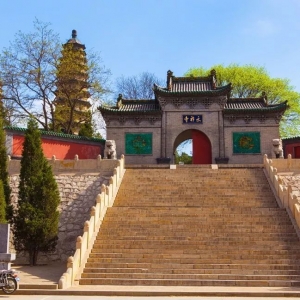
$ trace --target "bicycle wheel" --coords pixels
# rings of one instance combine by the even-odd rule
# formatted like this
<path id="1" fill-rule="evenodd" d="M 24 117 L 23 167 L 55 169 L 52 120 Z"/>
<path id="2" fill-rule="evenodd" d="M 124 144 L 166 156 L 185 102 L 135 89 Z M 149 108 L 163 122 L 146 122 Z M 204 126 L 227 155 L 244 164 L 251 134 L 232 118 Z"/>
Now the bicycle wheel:
<path id="1" fill-rule="evenodd" d="M 7 285 L 3 286 L 2 289 L 5 294 L 12 294 L 17 288 L 17 281 L 15 279 L 11 278 L 7 278 Z"/>

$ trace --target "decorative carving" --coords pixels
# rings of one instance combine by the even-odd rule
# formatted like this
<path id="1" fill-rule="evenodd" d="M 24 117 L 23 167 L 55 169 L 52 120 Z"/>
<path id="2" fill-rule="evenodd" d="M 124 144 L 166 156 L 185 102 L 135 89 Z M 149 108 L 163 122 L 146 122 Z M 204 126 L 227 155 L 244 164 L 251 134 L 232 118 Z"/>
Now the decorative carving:
<path id="1" fill-rule="evenodd" d="M 236 120 L 236 116 L 234 115 L 230 115 L 228 118 L 230 123 L 232 124 L 235 123 Z"/>
<path id="2" fill-rule="evenodd" d="M 266 116 L 264 115 L 260 115 L 258 118 L 261 123 L 265 123 L 266 119 Z"/>
<path id="3" fill-rule="evenodd" d="M 245 123 L 248 124 L 251 122 L 252 118 L 252 117 L 248 115 L 247 114 L 244 118 Z"/>
<path id="4" fill-rule="evenodd" d="M 123 117 L 119 117 L 118 120 L 121 125 L 122 125 L 126 122 L 126 118 L 122 116 Z"/>
<path id="5" fill-rule="evenodd" d="M 152 123 L 152 125 L 159 119 L 157 117 L 149 117 L 148 119 L 151 125 Z"/>
<path id="6" fill-rule="evenodd" d="M 197 101 L 193 98 L 191 98 L 187 100 L 187 103 L 190 108 L 194 108 L 197 103 Z"/>
<path id="7" fill-rule="evenodd" d="M 218 99 L 218 104 L 221 109 L 224 109 L 227 99 L 226 97 L 223 97 Z"/>
<path id="8" fill-rule="evenodd" d="M 206 98 L 202 101 L 205 108 L 206 109 L 208 109 L 212 103 L 212 100 L 208 98 Z"/>
<path id="9" fill-rule="evenodd" d="M 167 99 L 161 98 L 163 99 L 159 99 L 160 105 L 163 107 L 165 107 L 167 101 L 165 100 Z"/>
<path id="10" fill-rule="evenodd" d="M 106 140 L 105 145 L 104 154 L 104 158 L 107 159 L 117 159 L 116 146 L 116 144 L 114 140 Z"/>
<path id="11" fill-rule="evenodd" d="M 285 157 L 283 155 L 282 140 L 280 139 L 273 139 L 272 142 L 273 147 L 272 156 L 275 158 L 281 158 Z"/>
<path id="12" fill-rule="evenodd" d="M 141 118 L 139 117 L 135 117 L 134 120 L 135 124 L 138 125 L 141 123 Z"/>
<path id="13" fill-rule="evenodd" d="M 173 100 L 173 105 L 178 109 L 184 102 L 182 99 L 178 98 L 174 99 Z"/>
<path id="14" fill-rule="evenodd" d="M 275 116 L 275 120 L 276 124 L 280 124 L 279 123 L 282 117 L 282 114 L 279 114 Z"/>

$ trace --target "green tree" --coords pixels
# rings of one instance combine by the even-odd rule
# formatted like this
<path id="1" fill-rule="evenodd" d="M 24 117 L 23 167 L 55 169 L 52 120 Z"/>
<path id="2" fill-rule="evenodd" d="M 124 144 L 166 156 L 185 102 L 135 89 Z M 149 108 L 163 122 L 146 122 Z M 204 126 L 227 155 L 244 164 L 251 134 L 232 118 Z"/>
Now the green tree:
<path id="1" fill-rule="evenodd" d="M 3 86 L 3 95 L 5 102 L 5 106 L 10 112 L 10 118 L 12 123 L 17 122 L 24 122 L 30 116 L 34 118 L 44 130 L 52 130 L 54 107 L 53 102 L 55 86 L 55 73 L 57 61 L 60 54 L 61 43 L 57 34 L 50 28 L 50 24 L 35 20 L 34 23 L 34 32 L 26 33 L 20 31 L 15 35 L 15 39 L 11 42 L 9 47 L 4 49 L 0 56 L 0 76 Z"/>
<path id="2" fill-rule="evenodd" d="M 7 223 L 6 214 L 6 203 L 4 193 L 3 184 L 1 179 L 0 182 L 0 224 L 3 223 Z"/>
<path id="3" fill-rule="evenodd" d="M 263 92 L 266 93 L 269 104 L 276 104 L 288 100 L 289 107 L 280 125 L 281 136 L 284 137 L 300 134 L 299 120 L 300 106 L 299 104 L 300 100 L 300 94 L 296 92 L 290 84 L 289 79 L 271 78 L 265 68 L 251 65 L 245 65 L 231 64 L 227 66 L 216 65 L 209 69 L 201 68 L 192 68 L 184 75 L 189 76 L 206 76 L 209 74 L 211 69 L 216 70 L 217 80 L 219 86 L 231 83 L 232 85 L 231 97 L 236 98 L 258 97 L 262 95 Z"/>
<path id="4" fill-rule="evenodd" d="M 92 120 L 92 116 L 89 117 L 91 118 L 87 118 L 87 119 L 84 123 L 80 125 L 80 129 L 78 134 L 79 136 L 90 137 L 90 138 L 95 136 L 95 134 L 94 125 Z"/>
<path id="5" fill-rule="evenodd" d="M 188 155 L 187 153 L 183 152 L 179 154 L 177 150 L 175 153 L 175 164 L 179 164 L 180 162 L 186 164 L 192 164 L 192 156 Z"/>
<path id="6" fill-rule="evenodd" d="M 8 169 L 7 160 L 6 142 L 6 137 L 5 132 L 3 128 L 3 118 L 4 116 L 2 102 L 0 99 L 0 179 L 2 183 L 2 187 L 4 192 L 6 212 L 6 220 L 11 220 L 12 215 L 11 194 L 11 189 L 9 183 Z"/>
<path id="7" fill-rule="evenodd" d="M 49 23 L 45 23 L 39 20 L 35 20 L 33 31 L 28 33 L 19 31 L 15 36 L 9 47 L 5 48 L 0 55 L 0 79 L 2 83 L 4 105 L 9 114 L 10 124 L 18 124 L 26 123 L 30 117 L 35 119 L 44 130 L 61 131 L 61 126 L 57 122 L 63 123 L 63 118 L 67 118 L 64 122 L 73 124 L 73 120 L 69 120 L 68 118 L 73 118 L 76 112 L 65 114 L 65 110 L 61 109 L 63 115 L 56 120 L 55 115 L 56 108 L 55 101 L 58 80 L 57 76 L 60 71 L 66 74 L 71 70 L 77 70 L 78 64 L 70 56 L 63 71 L 62 68 L 57 72 L 61 57 L 62 43 L 58 34 L 53 31 Z M 103 66 L 100 56 L 94 52 L 87 52 L 87 69 L 81 69 L 80 77 L 88 75 L 86 88 L 90 95 L 90 100 L 93 109 L 91 110 L 93 115 L 99 113 L 95 108 L 101 104 L 100 95 L 102 99 L 104 94 L 108 93 L 108 83 L 110 71 Z M 71 90 L 77 77 L 73 77 L 73 82 L 70 86 L 65 85 L 64 94 L 66 98 L 74 96 L 74 92 Z M 68 76 L 71 77 L 74 73 L 70 72 Z M 82 96 L 77 90 L 75 94 Z"/>
<path id="8" fill-rule="evenodd" d="M 36 265 L 39 252 L 49 252 L 54 250 L 57 243 L 57 239 L 59 216 L 58 207 L 60 200 L 57 184 L 53 176 L 52 170 L 42 151 L 40 133 L 36 120 L 30 119 L 28 125 L 25 135 L 21 163 L 19 191 L 18 206 L 14 213 L 13 224 L 13 230 L 14 236 L 13 238 L 15 249 L 21 252 L 27 252 L 29 256 L 29 261 L 30 265 Z"/>

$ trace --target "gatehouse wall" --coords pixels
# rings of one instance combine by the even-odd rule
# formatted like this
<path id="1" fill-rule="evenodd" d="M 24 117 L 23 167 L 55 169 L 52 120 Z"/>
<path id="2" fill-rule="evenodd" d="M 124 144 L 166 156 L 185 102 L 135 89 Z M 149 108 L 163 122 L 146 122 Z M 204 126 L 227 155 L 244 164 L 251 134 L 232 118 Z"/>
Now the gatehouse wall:
<path id="1" fill-rule="evenodd" d="M 126 140 L 125 137 L 126 133 L 152 133 L 152 154 L 138 155 L 134 155 L 126 154 L 126 164 L 156 164 L 156 158 L 161 157 L 161 121 L 156 121 L 153 125 L 147 120 L 140 121 L 142 122 L 137 125 L 133 120 L 129 120 L 122 126 L 120 126 L 119 121 L 115 120 L 116 121 L 111 122 L 109 127 L 107 127 L 107 140 L 111 139 L 116 141 L 117 156 L 120 157 L 121 155 L 126 153 L 125 144 Z"/>
<path id="2" fill-rule="evenodd" d="M 272 124 L 265 126 L 259 123 L 254 123 L 254 122 L 250 124 L 245 124 L 225 125 L 224 129 L 225 145 L 225 154 L 229 159 L 229 164 L 242 164 L 246 162 L 250 164 L 258 164 L 263 163 L 263 157 L 265 153 L 270 157 L 272 157 L 272 139 L 279 138 L 278 125 L 272 126 Z M 256 154 L 244 154 L 234 153 L 233 144 L 233 133 L 238 133 L 240 132 L 244 133 L 247 132 L 259 132 L 260 136 L 260 152 Z M 241 121 L 241 123 L 245 121 Z"/>
<path id="3" fill-rule="evenodd" d="M 212 105 L 212 109 L 208 111 L 203 111 L 199 110 L 195 111 L 188 110 L 188 107 L 181 107 L 180 111 L 169 110 L 168 111 L 166 107 L 166 129 L 167 127 L 166 136 L 166 156 L 173 159 L 174 151 L 175 151 L 174 146 L 175 141 L 179 134 L 187 130 L 198 130 L 204 133 L 209 138 L 212 148 L 212 163 L 214 163 L 214 158 L 219 156 L 219 127 L 218 112 L 217 108 Z M 182 121 L 183 117 L 182 116 L 187 114 L 197 114 L 202 115 L 203 120 L 203 124 L 193 124 L 195 123 L 188 124 L 184 124 Z"/>

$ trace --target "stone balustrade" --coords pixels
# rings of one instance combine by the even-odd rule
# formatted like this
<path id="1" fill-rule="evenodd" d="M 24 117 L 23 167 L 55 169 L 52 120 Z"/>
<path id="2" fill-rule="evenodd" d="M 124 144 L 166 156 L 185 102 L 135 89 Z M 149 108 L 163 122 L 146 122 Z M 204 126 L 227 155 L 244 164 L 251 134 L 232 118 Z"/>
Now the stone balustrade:
<path id="1" fill-rule="evenodd" d="M 94 243 L 95 239 L 107 210 L 107 208 L 112 206 L 114 202 L 115 198 L 123 177 L 125 170 L 125 162 L 124 155 L 122 155 L 120 160 L 117 161 L 117 166 L 114 170 L 113 176 L 110 177 L 108 186 L 102 184 L 101 189 L 101 193 L 97 195 L 95 205 L 91 209 L 90 215 L 90 219 L 85 222 L 84 228 L 83 235 L 77 237 L 76 248 L 74 255 L 69 257 L 67 263 L 67 268 L 66 272 L 62 275 L 59 281 L 59 289 L 65 289 L 73 285 L 76 278 L 81 274 L 90 252 Z"/>
<path id="2" fill-rule="evenodd" d="M 267 174 L 273 186 L 277 196 L 280 201 L 280 205 L 290 211 L 292 216 L 300 229 L 300 199 L 299 195 L 300 185 L 299 187 L 300 180 L 299 176 L 300 170 L 300 159 L 292 159 L 291 155 L 289 154 L 287 159 L 268 159 L 267 155 L 264 156 L 264 166 Z"/>
<path id="3" fill-rule="evenodd" d="M 48 161 L 51 166 L 54 173 L 74 171 L 81 172 L 89 171 L 90 172 L 95 172 L 102 171 L 106 169 L 110 170 L 115 167 L 116 167 L 118 160 L 112 159 L 102 159 L 100 154 L 97 159 L 82 159 L 76 154 L 73 160 L 57 160 L 55 156 L 54 156 Z M 8 155 L 8 171 L 10 175 L 15 174 L 20 174 L 20 160 L 11 160 Z"/>

